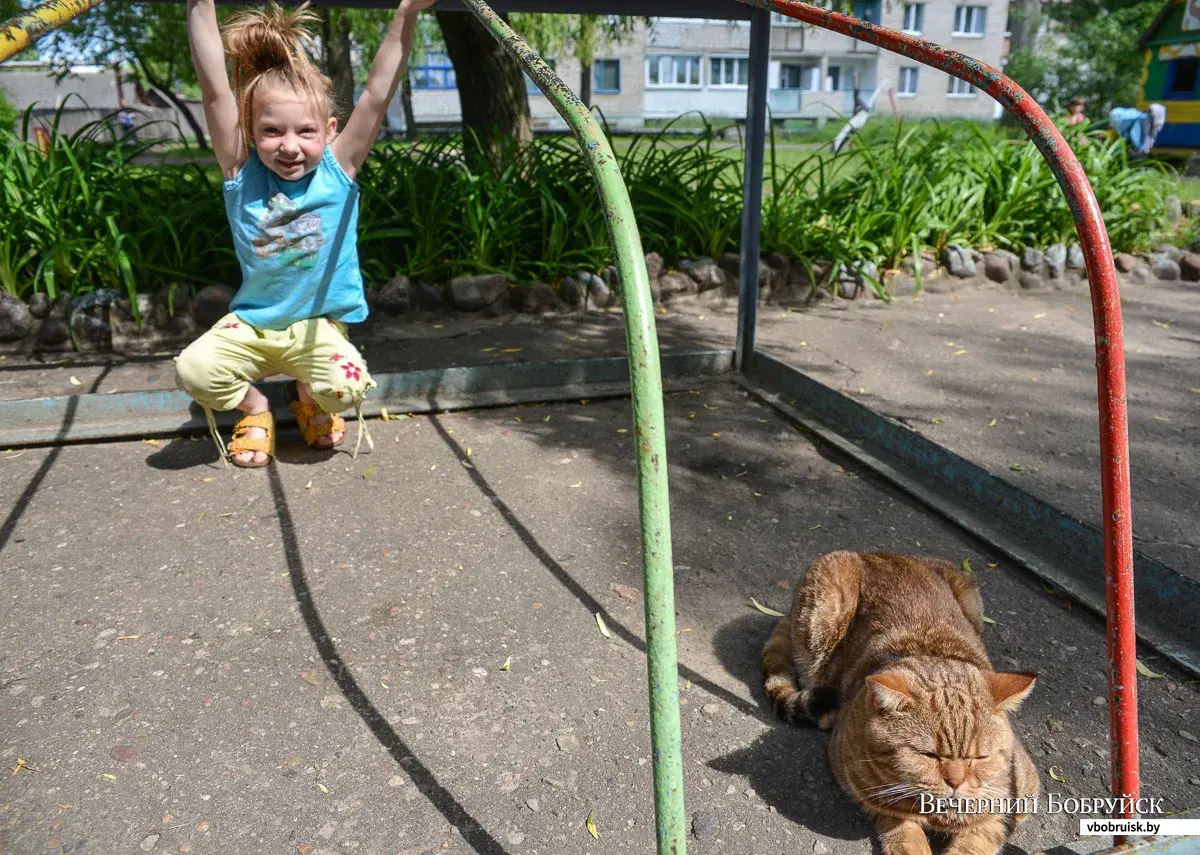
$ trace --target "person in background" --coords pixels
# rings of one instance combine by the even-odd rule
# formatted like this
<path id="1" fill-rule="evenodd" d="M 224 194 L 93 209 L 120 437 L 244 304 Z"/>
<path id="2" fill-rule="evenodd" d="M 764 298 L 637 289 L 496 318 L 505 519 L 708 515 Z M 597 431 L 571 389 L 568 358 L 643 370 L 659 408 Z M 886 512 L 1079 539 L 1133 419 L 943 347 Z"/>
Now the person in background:
<path id="1" fill-rule="evenodd" d="M 1146 112 L 1133 108 L 1114 108 L 1109 115 L 1110 133 L 1123 139 L 1132 147 L 1134 153 L 1144 156 L 1149 154 L 1166 121 L 1166 107 L 1159 103 L 1152 103 Z"/>
<path id="2" fill-rule="evenodd" d="M 1080 96 L 1075 96 L 1068 101 L 1067 110 L 1067 126 L 1073 126 L 1087 121 L 1085 114 L 1086 100 Z"/>

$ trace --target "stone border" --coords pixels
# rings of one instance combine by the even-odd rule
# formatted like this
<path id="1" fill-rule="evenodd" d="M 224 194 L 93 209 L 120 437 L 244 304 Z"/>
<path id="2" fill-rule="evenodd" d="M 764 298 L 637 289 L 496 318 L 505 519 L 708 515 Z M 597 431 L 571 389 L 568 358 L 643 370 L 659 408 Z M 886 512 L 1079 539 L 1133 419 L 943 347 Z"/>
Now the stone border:
<path id="1" fill-rule="evenodd" d="M 981 250 L 949 243 L 938 259 L 929 251 L 905 258 L 898 269 L 879 271 L 873 261 L 834 266 L 829 261 L 796 259 L 776 252 L 763 256 L 758 267 L 760 302 L 802 307 L 826 299 L 852 300 L 878 297 L 877 286 L 890 298 L 917 294 L 918 274 L 922 291 L 943 293 L 994 284 L 1032 294 L 1057 290 L 1086 290 L 1087 273 L 1078 243 L 1023 250 L 1021 256 L 1003 249 Z M 63 297 L 52 303 L 43 293 L 35 294 L 26 302 L 0 291 L 0 353 L 34 354 L 79 351 L 113 351 L 137 354 L 179 350 L 227 313 L 234 289 L 212 284 L 194 294 L 188 285 L 137 296 L 137 307 L 143 322 L 139 330 L 127 298 L 113 291 L 96 291 L 74 300 Z M 373 316 L 363 326 L 364 333 L 379 323 L 427 320 L 453 312 L 465 317 L 497 317 L 514 312 L 533 315 L 619 309 L 619 282 L 615 266 L 598 274 L 583 270 L 557 283 L 514 283 L 502 273 L 459 277 L 441 287 L 400 275 L 367 295 Z M 676 268 L 667 268 L 658 252 L 645 255 L 654 304 L 661 306 L 683 302 L 726 303 L 737 301 L 740 257 L 726 252 L 718 261 L 708 257 L 681 260 Z M 1144 257 L 1118 252 L 1114 260 L 1123 284 L 1146 285 L 1162 281 L 1200 282 L 1200 241 L 1188 251 L 1162 244 Z"/>

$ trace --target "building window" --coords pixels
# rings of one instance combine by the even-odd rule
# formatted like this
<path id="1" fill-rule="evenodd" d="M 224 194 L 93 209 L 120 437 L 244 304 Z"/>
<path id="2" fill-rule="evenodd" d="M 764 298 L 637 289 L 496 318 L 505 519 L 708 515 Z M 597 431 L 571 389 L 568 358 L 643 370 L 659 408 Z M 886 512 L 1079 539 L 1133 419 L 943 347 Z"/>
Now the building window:
<path id="1" fill-rule="evenodd" d="M 960 37 L 975 37 L 980 38 L 984 36 L 986 29 L 986 6 L 975 6 L 961 5 L 956 7 L 955 20 L 953 35 Z"/>
<path id="2" fill-rule="evenodd" d="M 899 75 L 899 86 L 896 93 L 902 97 L 912 97 L 916 96 L 918 89 L 918 83 L 919 67 L 901 67 Z"/>
<path id="3" fill-rule="evenodd" d="M 780 68 L 780 89 L 798 90 L 803 88 L 802 70 L 802 66 L 796 65 L 782 64 Z"/>
<path id="4" fill-rule="evenodd" d="M 525 84 L 526 93 L 529 95 L 538 95 L 542 94 L 534 80 L 527 74 L 522 71 Z M 544 60 L 551 70 L 556 70 L 556 60 L 553 58 L 547 58 Z"/>
<path id="5" fill-rule="evenodd" d="M 700 56 L 664 55 L 652 55 L 647 58 L 647 85 L 653 87 L 700 87 Z"/>
<path id="6" fill-rule="evenodd" d="M 594 92 L 604 94 L 613 94 L 621 92 L 620 81 L 620 59 L 614 58 L 596 60 L 594 64 L 593 75 Z"/>
<path id="7" fill-rule="evenodd" d="M 453 89 L 457 88 L 455 73 L 448 57 L 444 55 L 433 54 L 428 56 L 425 64 L 414 66 L 409 68 L 410 82 L 413 89 Z"/>
<path id="8" fill-rule="evenodd" d="M 748 58 L 742 57 L 712 57 L 710 67 L 710 76 L 709 85 L 716 87 L 742 87 L 748 84 Z"/>
<path id="9" fill-rule="evenodd" d="M 976 93 L 975 87 L 969 83 L 954 76 L 950 76 L 947 91 L 949 96 L 954 97 L 973 97 Z"/>
<path id="10" fill-rule="evenodd" d="M 853 12 L 855 17 L 863 21 L 874 24 L 879 24 L 881 20 L 881 0 L 856 0 L 853 7 Z"/>
<path id="11" fill-rule="evenodd" d="M 915 34 L 920 35 L 923 31 L 924 15 L 924 3 L 905 3 L 904 8 L 903 31 L 910 34 Z"/>
<path id="12" fill-rule="evenodd" d="M 1194 58 L 1182 58 L 1171 61 L 1168 65 L 1167 74 L 1167 84 L 1164 94 L 1164 100 L 1192 100 L 1195 96 L 1195 92 L 1198 75 L 1200 71 L 1200 59 Z"/>
<path id="13" fill-rule="evenodd" d="M 827 87 L 828 91 L 840 91 L 841 87 L 840 66 L 829 66 L 827 72 Z"/>

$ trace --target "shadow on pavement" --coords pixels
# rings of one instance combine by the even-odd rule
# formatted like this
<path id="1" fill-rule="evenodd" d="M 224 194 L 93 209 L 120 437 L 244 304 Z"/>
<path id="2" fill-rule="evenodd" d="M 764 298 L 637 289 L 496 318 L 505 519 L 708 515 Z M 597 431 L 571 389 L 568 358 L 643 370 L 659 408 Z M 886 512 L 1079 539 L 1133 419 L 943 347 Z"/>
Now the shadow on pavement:
<path id="1" fill-rule="evenodd" d="M 626 627 L 552 557 L 498 494 L 493 489 L 474 463 L 470 463 L 460 447 L 434 414 L 427 419 L 455 456 L 463 464 L 470 478 L 538 561 L 591 613 L 601 615 L 609 629 L 641 653 L 646 653 L 645 641 Z M 677 672 L 692 683 L 744 713 L 765 719 L 763 711 L 687 667 L 680 665 Z"/>
<path id="2" fill-rule="evenodd" d="M 483 855 L 507 855 L 506 850 L 479 822 L 472 817 L 450 791 L 440 784 L 433 772 L 421 762 L 368 698 L 346 666 L 324 625 L 308 584 L 292 517 L 276 467 L 268 467 L 272 495 L 278 515 L 281 537 L 290 579 L 301 616 L 319 654 L 333 680 L 379 742 L 405 771 L 418 789 L 460 833 L 472 850 Z"/>

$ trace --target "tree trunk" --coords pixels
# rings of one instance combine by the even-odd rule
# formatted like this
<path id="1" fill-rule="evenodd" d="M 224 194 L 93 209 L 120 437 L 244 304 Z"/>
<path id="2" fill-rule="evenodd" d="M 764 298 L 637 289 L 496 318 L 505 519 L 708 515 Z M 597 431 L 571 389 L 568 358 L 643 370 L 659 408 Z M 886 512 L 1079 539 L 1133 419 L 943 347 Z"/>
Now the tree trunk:
<path id="1" fill-rule="evenodd" d="M 415 114 L 413 109 L 411 79 L 406 72 L 401 83 L 401 99 L 405 122 L 405 137 L 410 142 L 416 142 L 419 138 L 420 134 L 416 124 Z"/>
<path id="2" fill-rule="evenodd" d="M 495 167 L 499 168 L 499 140 L 506 138 L 520 146 L 528 145 L 533 136 L 530 109 L 521 68 L 470 13 L 437 11 L 436 15 L 447 51 L 455 70 L 464 126 L 464 148 L 484 154 Z"/>
<path id="3" fill-rule="evenodd" d="M 1041 22 L 1041 0 L 1010 0 L 1009 11 L 1010 47 L 1009 52 L 1010 56 L 1022 50 L 1034 51 Z"/>
<path id="4" fill-rule="evenodd" d="M 337 9 L 323 8 L 321 12 L 322 21 L 323 51 L 327 74 L 333 83 L 334 114 L 337 118 L 339 131 L 344 128 L 354 105 L 354 81 L 351 57 L 350 24 L 349 17 Z"/>
<path id="5" fill-rule="evenodd" d="M 596 27 L 596 20 L 594 16 L 583 14 L 580 18 L 579 28 L 575 41 L 575 51 L 576 57 L 580 64 L 580 79 L 579 96 L 584 105 L 590 109 L 592 105 L 593 91 L 593 79 Z"/>
<path id="6" fill-rule="evenodd" d="M 197 147 L 205 150 L 209 148 L 206 134 L 192 112 L 189 106 L 174 93 L 169 83 L 158 80 L 151 74 L 147 65 L 139 56 L 134 55 L 134 59 L 141 73 L 149 84 L 160 91 L 174 104 L 190 127 L 195 136 Z"/>

